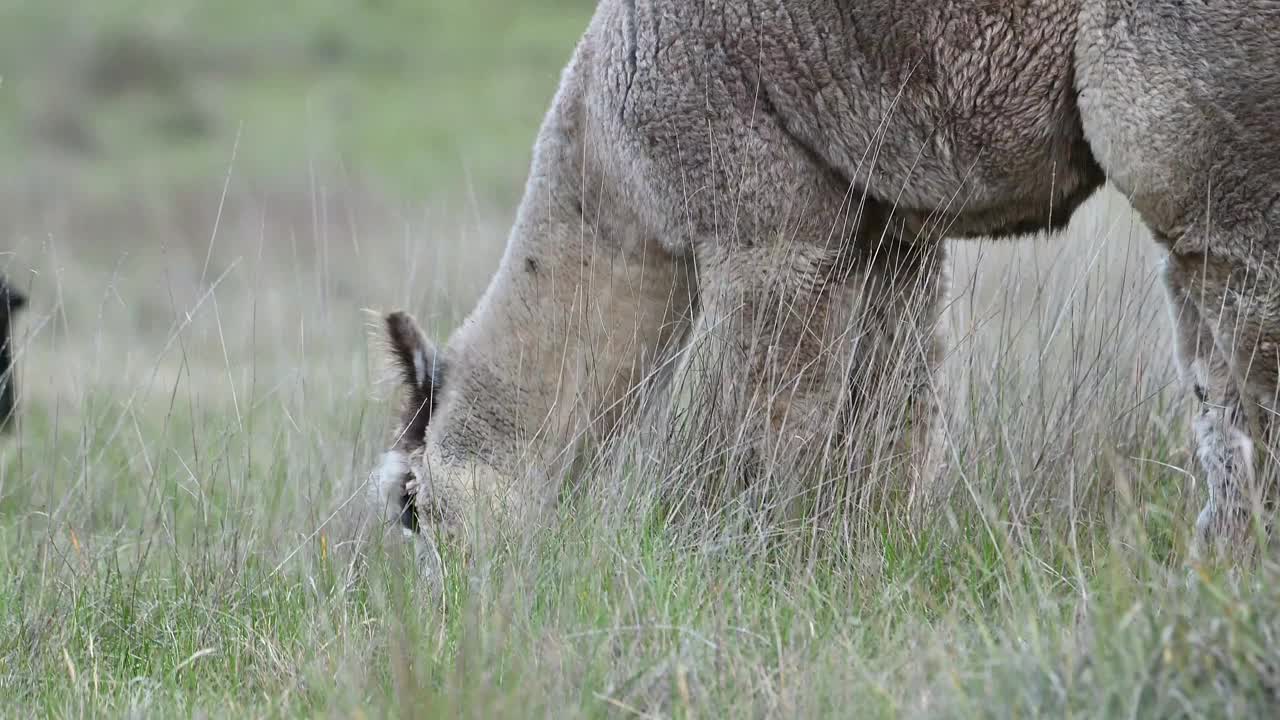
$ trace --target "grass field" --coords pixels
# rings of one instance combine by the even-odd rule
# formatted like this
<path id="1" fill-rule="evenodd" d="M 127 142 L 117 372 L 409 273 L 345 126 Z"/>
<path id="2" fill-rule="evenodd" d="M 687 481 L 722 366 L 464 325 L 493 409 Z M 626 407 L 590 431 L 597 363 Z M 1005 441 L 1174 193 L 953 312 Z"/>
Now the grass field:
<path id="1" fill-rule="evenodd" d="M 443 605 L 425 595 L 404 544 L 371 522 L 362 487 L 389 428 L 388 384 L 363 309 L 411 306 L 441 338 L 476 298 L 496 264 L 539 120 L 592 2 L 341 0 L 276 3 L 113 0 L 70 11 L 66 3 L 0 3 L 0 226 L 0 270 L 34 299 L 17 330 L 22 420 L 0 453 L 0 716 L 673 717 L 1258 717 L 1272 714 L 1280 694 L 1280 567 L 1271 561 L 1238 579 L 1187 570 L 1187 526 L 1205 497 L 1186 438 L 1189 413 L 1171 368 L 1153 244 L 1114 193 L 1093 199 L 1065 236 L 1011 244 L 973 242 L 956 246 L 949 373 L 959 389 L 947 422 L 946 493 L 921 527 L 887 506 L 869 507 L 851 548 L 820 560 L 705 541 L 627 510 L 614 493 L 585 492 L 547 528 L 503 544 L 449 575 Z"/>

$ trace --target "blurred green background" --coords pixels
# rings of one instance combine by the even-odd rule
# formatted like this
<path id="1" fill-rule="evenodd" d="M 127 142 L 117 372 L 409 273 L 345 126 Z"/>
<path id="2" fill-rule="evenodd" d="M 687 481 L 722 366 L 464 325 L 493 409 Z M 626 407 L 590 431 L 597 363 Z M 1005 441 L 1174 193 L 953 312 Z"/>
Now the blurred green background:
<path id="1" fill-rule="evenodd" d="M 380 347 L 370 345 L 370 310 L 409 308 L 440 338 L 472 307 L 497 266 L 528 168 L 536 133 L 565 66 L 594 9 L 593 0 L 471 0 L 284 0 L 280 2 L 165 0 L 0 0 L 0 202 L 0 273 L 33 299 L 15 327 L 24 434 L 58 417 L 84 417 L 91 388 L 134 412 L 167 414 L 163 389 L 183 378 L 214 404 L 231 406 L 256 378 L 312 378 L 363 402 L 382 369 Z"/>
<path id="2" fill-rule="evenodd" d="M 231 343 L 222 362 L 265 360 L 261 347 L 235 347 L 242 332 L 224 330 L 240 321 L 265 332 L 297 334 L 307 317 L 331 328 L 334 349 L 346 354 L 360 335 L 363 308 L 412 307 L 442 335 L 467 311 L 495 270 L 525 178 L 537 130 L 566 64 L 594 9 L 593 0 L 284 0 L 279 2 L 167 0 L 0 0 L 0 167 L 0 272 L 34 298 L 24 326 L 30 339 L 24 352 L 34 364 L 57 335 L 75 345 L 93 334 L 109 336 L 108 350 L 133 349 L 142 357 L 171 341 L 172 329 L 224 275 L 218 318 L 188 328 L 195 339 Z M 39 404 L 40 382 L 27 371 L 28 406 Z M 64 351 L 54 364 L 65 369 L 69 359 Z"/>
<path id="3" fill-rule="evenodd" d="M 517 196 L 534 134 L 567 59 L 595 4 L 590 0 L 283 0 L 278 2 L 162 0 L 5 0 L 0 6 L 0 151 L 10 195 L 49 187 L 108 204 L 127 194 L 183 191 L 221 184 L 235 154 L 234 176 L 263 189 L 306 185 L 317 177 L 399 202 L 422 203 L 431 198 L 470 198 L 509 206 Z"/>

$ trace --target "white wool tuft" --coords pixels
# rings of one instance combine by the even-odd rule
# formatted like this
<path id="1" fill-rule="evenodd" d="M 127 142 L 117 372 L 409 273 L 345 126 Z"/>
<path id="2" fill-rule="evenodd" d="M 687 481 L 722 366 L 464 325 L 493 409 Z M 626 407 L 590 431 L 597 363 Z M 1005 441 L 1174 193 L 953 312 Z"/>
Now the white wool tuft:
<path id="1" fill-rule="evenodd" d="M 389 450 L 383 454 L 377 468 L 371 476 L 372 489 L 375 495 L 374 499 L 380 511 L 398 518 L 400 510 L 400 501 L 404 491 L 404 479 L 409 470 L 408 458 L 405 453 L 397 450 Z"/>

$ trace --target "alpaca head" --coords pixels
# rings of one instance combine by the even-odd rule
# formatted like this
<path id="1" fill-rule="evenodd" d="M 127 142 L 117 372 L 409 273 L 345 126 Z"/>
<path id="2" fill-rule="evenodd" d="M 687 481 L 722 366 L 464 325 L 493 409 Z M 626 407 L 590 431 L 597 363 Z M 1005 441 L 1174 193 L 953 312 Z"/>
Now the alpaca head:
<path id="1" fill-rule="evenodd" d="M 401 381 L 401 403 L 400 416 L 390 448 L 385 452 L 371 479 L 372 499 L 383 513 L 395 517 L 405 530 L 412 533 L 418 531 L 418 521 L 412 492 L 414 465 L 425 443 L 428 424 L 440 400 L 442 377 L 442 370 L 436 350 L 411 316 L 402 312 L 394 312 L 384 317 L 385 335 L 389 354 Z"/>

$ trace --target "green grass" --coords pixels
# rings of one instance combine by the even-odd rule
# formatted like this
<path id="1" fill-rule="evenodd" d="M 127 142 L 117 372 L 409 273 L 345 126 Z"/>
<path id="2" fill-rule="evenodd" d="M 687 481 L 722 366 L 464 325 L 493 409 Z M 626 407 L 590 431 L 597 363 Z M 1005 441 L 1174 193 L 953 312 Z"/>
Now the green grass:
<path id="1" fill-rule="evenodd" d="M 370 525 L 360 488 L 385 432 L 385 404 L 369 395 L 374 359 L 331 341 L 351 334 L 341 321 L 319 332 L 306 359 L 257 352 L 249 368 L 218 361 L 216 327 L 231 335 L 229 358 L 245 354 L 234 334 L 255 300 L 227 293 L 218 320 L 207 305 L 194 306 L 175 350 L 144 349 L 145 364 L 129 366 L 128 349 L 107 341 L 90 354 L 75 331 L 50 331 L 26 344 L 27 413 L 0 466 L 0 671 L 0 715 L 117 715 L 595 717 L 629 716 L 1048 717 L 1208 717 L 1257 713 L 1274 702 L 1280 568 L 1268 562 L 1242 583 L 1206 574 L 1190 584 L 1183 563 L 1188 499 L 1179 478 L 1150 463 L 1125 464 L 1108 453 L 1177 459 L 1179 425 L 1164 426 L 1159 406 L 1117 438 L 1114 424 L 1080 427 L 1086 457 L 1070 474 L 1096 482 L 1075 495 L 1050 492 L 1027 501 L 1018 474 L 1027 445 L 997 449 L 980 438 L 1012 437 L 1019 409 L 994 410 L 973 398 L 974 426 L 952 439 L 971 486 L 959 485 L 918 525 L 892 509 L 874 513 L 851 543 L 808 555 L 798 543 L 764 555 L 647 514 L 630 514 L 591 491 L 573 498 L 548 528 L 499 543 L 464 565 L 452 554 L 443 599 L 417 580 L 406 544 Z M 84 360 L 59 370 L 45 355 L 73 349 Z M 98 323 L 119 328 L 118 310 L 105 306 Z M 44 374 L 77 378 L 80 385 L 43 382 Z M 115 372 L 84 372 L 107 358 Z M 1097 391 L 1125 405 L 1115 385 Z M 1005 376 L 1011 397 L 1028 388 Z"/>
<path id="2" fill-rule="evenodd" d="M 1048 717 L 1211 717 L 1259 712 L 1274 702 L 1279 568 L 1268 562 L 1242 583 L 1204 574 L 1190 584 L 1183 564 L 1187 499 L 1180 480 L 1159 466 L 1106 460 L 1107 449 L 1175 460 L 1179 446 L 1154 423 L 1131 426 L 1116 445 L 1115 426 L 1083 426 L 1078 441 L 1096 458 L 1073 469 L 1101 486 L 1024 500 L 1017 475 L 1024 446 L 998 451 L 977 438 L 1009 435 L 1017 420 L 975 404 L 975 427 L 953 439 L 972 486 L 955 488 L 920 527 L 891 508 L 876 512 L 850 545 L 831 545 L 815 556 L 796 543 L 764 555 L 647 514 L 631 514 L 590 491 L 572 498 L 548 528 L 498 543 L 465 566 L 452 554 L 443 599 L 417 580 L 406 544 L 370 525 L 360 485 L 383 439 L 386 405 L 368 393 L 373 358 L 329 345 L 323 330 L 307 363 L 260 352 L 253 368 L 220 368 L 212 327 L 233 333 L 253 299 L 227 295 L 221 321 L 199 305 L 175 352 L 150 352 L 140 368 L 112 362 L 124 375 L 65 372 L 84 381 L 80 387 L 42 385 L 44 342 L 26 346 L 27 412 L 0 468 L 0 664 L 0 715 L 120 715 L 593 717 L 629 716 Z M 148 369 L 172 366 L 190 368 L 159 381 Z M 128 353 L 109 342 L 91 364 Z M 74 331 L 45 341 L 64 348 L 79 343 Z M 117 327 L 116 312 L 107 308 L 100 322 Z"/>
<path id="3" fill-rule="evenodd" d="M 318 167 L 415 202 L 440 193 L 460 200 L 470 194 L 509 203 L 519 190 L 533 137 L 566 61 L 595 4 L 586 0 L 542 0 L 528 3 L 389 0 L 321 0 L 277 3 L 117 0 L 74 10 L 61 3 L 0 3 L 0 156 L 8 166 L 42 161 L 49 152 L 70 153 L 90 191 L 111 197 L 122 189 L 192 183 L 224 174 L 235 146 L 240 174 L 266 184 L 304 179 Z"/>
<path id="4" fill-rule="evenodd" d="M 275 410 L 239 420 L 226 412 L 197 413 L 181 399 L 159 425 L 111 440 L 112 416 L 59 432 L 39 410 L 22 428 L 21 449 L 6 459 L 0 535 L 8 550 L 0 560 L 0 712 L 6 715 L 74 716 L 97 714 L 284 716 L 611 716 L 650 713 L 666 716 L 1115 717 L 1221 716 L 1272 703 L 1280 592 L 1270 564 L 1241 587 L 1208 575 L 1188 588 L 1184 571 L 1146 541 L 1171 517 L 1150 500 L 1078 526 L 1045 521 L 1016 540 L 1009 524 L 957 498 L 926 531 L 913 535 L 894 520 L 875 525 L 854 549 L 813 564 L 785 553 L 770 559 L 688 543 L 689 535 L 649 518 L 627 520 L 581 504 L 543 532 L 504 543 L 465 568 L 454 560 L 442 603 L 416 582 L 403 544 L 362 527 L 362 511 L 341 512 L 369 453 L 367 418 L 379 409 L 339 393 L 320 392 L 301 434 Z M 301 399 L 286 404 L 289 415 L 301 415 Z"/>

